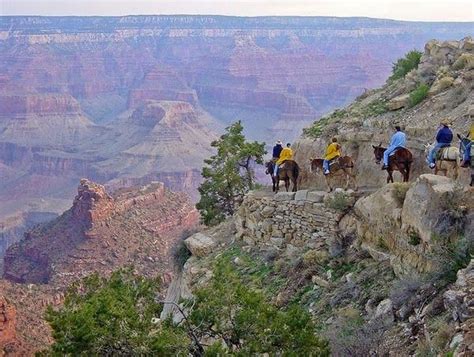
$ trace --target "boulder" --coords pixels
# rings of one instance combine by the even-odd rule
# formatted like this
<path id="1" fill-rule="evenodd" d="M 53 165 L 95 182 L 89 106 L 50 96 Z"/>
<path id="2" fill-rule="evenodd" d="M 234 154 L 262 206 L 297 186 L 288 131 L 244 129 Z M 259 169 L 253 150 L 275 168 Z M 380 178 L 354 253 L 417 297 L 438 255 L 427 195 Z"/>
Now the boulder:
<path id="1" fill-rule="evenodd" d="M 192 254 L 194 256 L 199 257 L 203 257 L 210 254 L 216 246 L 217 242 L 212 238 L 204 234 L 201 233 L 197 233 L 184 240 L 186 246 Z"/>
<path id="2" fill-rule="evenodd" d="M 322 191 L 312 191 L 307 193 L 307 200 L 310 201 L 317 203 L 322 203 L 326 194 L 326 192 Z"/>
<path id="3" fill-rule="evenodd" d="M 439 225 L 439 217 L 451 203 L 456 188 L 454 181 L 449 178 L 442 176 L 429 174 L 425 174 L 420 176 L 412 187 L 407 191 L 401 215 L 402 223 L 402 230 L 411 236 L 416 235 L 423 241 L 427 243 L 431 241 L 432 236 L 437 230 L 437 225 Z"/>
<path id="4" fill-rule="evenodd" d="M 302 200 L 306 200 L 308 195 L 308 190 L 300 190 L 295 193 L 295 198 L 293 198 L 297 201 Z"/>
<path id="5" fill-rule="evenodd" d="M 402 108 L 408 106 L 409 102 L 410 99 L 408 94 L 404 94 L 391 99 L 387 104 L 387 108 L 391 111 L 397 110 Z"/>
<path id="6" fill-rule="evenodd" d="M 383 299 L 378 305 L 375 311 L 375 318 L 379 318 L 386 319 L 393 321 L 394 317 L 393 312 L 392 301 L 389 299 Z"/>
<path id="7" fill-rule="evenodd" d="M 444 76 L 444 77 L 437 79 L 433 84 L 429 90 L 428 94 L 431 95 L 435 95 L 442 92 L 443 91 L 452 86 L 454 82 L 454 78 L 450 76 Z"/>

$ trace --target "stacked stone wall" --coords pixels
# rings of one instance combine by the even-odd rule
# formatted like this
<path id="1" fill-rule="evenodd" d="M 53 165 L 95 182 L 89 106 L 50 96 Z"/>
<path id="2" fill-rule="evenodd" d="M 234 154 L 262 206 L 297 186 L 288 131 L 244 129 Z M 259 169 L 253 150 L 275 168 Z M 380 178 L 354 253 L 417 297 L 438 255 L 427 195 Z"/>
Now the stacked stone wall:
<path id="1" fill-rule="evenodd" d="M 280 248 L 289 245 L 296 247 L 312 246 L 311 242 L 324 241 L 337 235 L 339 231 L 338 224 L 344 213 L 328 207 L 325 192 L 302 190 L 295 193 L 282 192 L 275 195 L 262 195 L 257 192 L 247 195 L 237 214 L 237 222 L 238 236 L 250 245 L 266 243 Z"/>

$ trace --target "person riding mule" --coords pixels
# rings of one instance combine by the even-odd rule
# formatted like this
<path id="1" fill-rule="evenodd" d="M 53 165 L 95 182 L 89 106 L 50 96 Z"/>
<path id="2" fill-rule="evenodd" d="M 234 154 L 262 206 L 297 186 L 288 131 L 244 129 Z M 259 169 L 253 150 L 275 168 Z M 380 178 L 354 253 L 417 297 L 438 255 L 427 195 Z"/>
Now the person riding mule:
<path id="1" fill-rule="evenodd" d="M 328 175 L 330 172 L 330 167 L 331 161 L 335 160 L 341 156 L 341 147 L 337 141 L 337 138 L 333 137 L 331 141 L 326 150 L 325 156 L 323 161 L 324 175 Z"/>
<path id="2" fill-rule="evenodd" d="M 278 176 L 278 171 L 280 167 L 284 162 L 288 160 L 292 160 L 293 156 L 293 152 L 291 148 L 291 144 L 287 142 L 287 146 L 283 149 L 281 151 L 278 159 L 275 164 L 274 169 L 274 176 Z"/>
<path id="3" fill-rule="evenodd" d="M 331 165 L 331 169 L 330 174 L 324 175 L 329 192 L 333 191 L 333 185 L 331 185 L 331 177 L 344 176 L 346 180 L 344 188 L 348 189 L 351 180 L 353 185 L 354 190 L 358 190 L 357 184 L 354 172 L 354 162 L 350 156 L 339 156 Z M 310 161 L 310 172 L 318 172 L 322 170 L 324 174 L 324 159 L 318 159 L 320 158 L 313 159 L 313 157 Z"/>
<path id="4" fill-rule="evenodd" d="M 274 160 L 270 160 L 270 161 L 266 163 L 266 174 L 270 174 L 272 179 L 273 188 L 273 192 L 277 193 L 279 190 L 279 184 L 280 180 L 284 180 L 287 193 L 289 190 L 290 180 L 293 184 L 292 192 L 296 192 L 297 188 L 297 182 L 300 170 L 298 165 L 295 161 L 291 160 L 286 160 L 283 165 L 279 168 L 277 175 L 274 175 L 276 163 Z"/>
<path id="5" fill-rule="evenodd" d="M 397 125 L 396 127 L 395 125 L 396 132 L 392 135 L 390 143 L 388 148 L 384 151 L 383 156 L 383 163 L 382 170 L 387 170 L 389 167 L 389 159 L 395 152 L 397 150 L 401 148 L 405 148 L 406 142 L 406 135 L 403 131 L 402 133 L 401 127 Z"/>
<path id="6" fill-rule="evenodd" d="M 407 149 L 403 147 L 399 147 L 398 149 L 393 151 L 393 154 L 387 157 L 386 153 L 387 149 L 383 147 L 380 144 L 377 146 L 372 145 L 374 152 L 375 159 L 377 166 L 385 158 L 387 158 L 388 164 L 386 168 L 388 174 L 387 179 L 387 183 L 394 182 L 393 175 L 393 171 L 397 170 L 401 173 L 403 178 L 403 182 L 408 182 L 409 180 L 411 165 L 413 161 L 413 157 L 411 152 Z M 397 144 L 396 141 L 395 139 L 395 144 Z"/>
<path id="7" fill-rule="evenodd" d="M 431 147 L 428 154 L 427 161 L 431 169 L 435 169 L 435 164 L 436 158 L 440 159 L 444 156 L 445 148 L 450 147 L 453 139 L 453 133 L 449 127 L 450 122 L 446 119 L 443 119 L 440 124 L 440 127 L 437 132 L 436 137 L 436 141 Z M 450 160 L 449 156 L 449 155 L 443 159 Z"/>
<path id="8" fill-rule="evenodd" d="M 281 152 L 283 149 L 283 148 L 281 140 L 278 140 L 273 148 L 272 152 L 273 156 L 273 160 L 275 161 L 279 159 Z"/>

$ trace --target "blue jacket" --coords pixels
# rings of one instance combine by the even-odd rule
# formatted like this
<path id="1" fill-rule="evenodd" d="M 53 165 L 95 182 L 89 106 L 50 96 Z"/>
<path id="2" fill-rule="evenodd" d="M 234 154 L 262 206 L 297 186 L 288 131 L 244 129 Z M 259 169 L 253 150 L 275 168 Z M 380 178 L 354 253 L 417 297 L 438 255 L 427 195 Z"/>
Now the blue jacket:
<path id="1" fill-rule="evenodd" d="M 406 137 L 405 133 L 401 132 L 402 131 L 397 131 L 392 137 L 390 143 L 390 147 L 394 148 L 399 147 L 405 147 L 406 141 Z"/>
<path id="2" fill-rule="evenodd" d="M 279 158 L 280 156 L 280 154 L 283 149 L 282 145 L 278 144 L 273 147 L 273 157 L 275 158 Z"/>
<path id="3" fill-rule="evenodd" d="M 452 142 L 453 138 L 453 134 L 450 128 L 445 126 L 442 127 L 442 128 L 438 130 L 436 137 L 436 141 L 439 143 L 449 144 Z"/>

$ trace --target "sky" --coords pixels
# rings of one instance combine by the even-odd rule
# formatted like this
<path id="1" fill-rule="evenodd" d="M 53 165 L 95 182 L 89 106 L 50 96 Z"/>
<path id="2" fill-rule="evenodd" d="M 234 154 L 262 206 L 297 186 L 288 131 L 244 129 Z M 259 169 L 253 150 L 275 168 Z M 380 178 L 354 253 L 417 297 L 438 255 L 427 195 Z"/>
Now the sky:
<path id="1" fill-rule="evenodd" d="M 474 0 L 321 0 L 0 0 L 0 15 L 66 15 L 85 16 L 90 15 L 115 16 L 149 14 L 183 14 L 253 16 L 283 15 L 288 16 L 360 16 L 415 21 L 474 21 Z"/>

